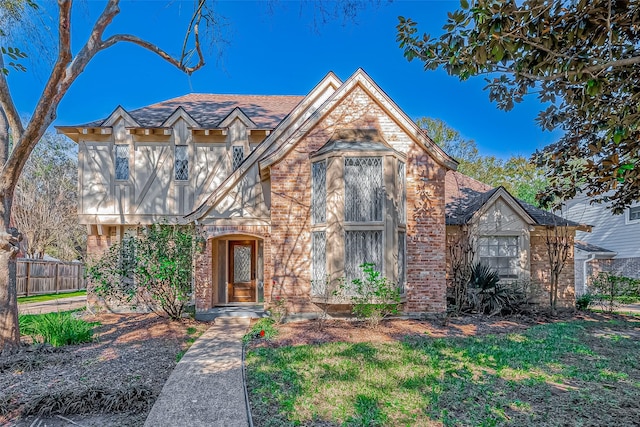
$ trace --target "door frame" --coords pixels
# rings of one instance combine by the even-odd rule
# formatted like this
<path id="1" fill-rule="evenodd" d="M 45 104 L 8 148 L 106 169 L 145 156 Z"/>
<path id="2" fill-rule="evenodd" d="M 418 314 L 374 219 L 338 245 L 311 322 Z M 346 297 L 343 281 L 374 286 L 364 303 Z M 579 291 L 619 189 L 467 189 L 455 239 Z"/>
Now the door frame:
<path id="1" fill-rule="evenodd" d="M 233 248 L 236 246 L 245 246 L 249 245 L 251 248 L 251 266 L 250 281 L 254 296 L 252 301 L 248 302 L 253 304 L 257 302 L 257 276 L 256 272 L 257 266 L 257 241 L 249 239 L 240 239 L 236 240 L 228 240 L 227 245 L 227 285 L 226 296 L 227 304 L 243 304 L 243 302 L 237 302 L 231 301 L 231 296 L 233 293 L 234 263 Z"/>

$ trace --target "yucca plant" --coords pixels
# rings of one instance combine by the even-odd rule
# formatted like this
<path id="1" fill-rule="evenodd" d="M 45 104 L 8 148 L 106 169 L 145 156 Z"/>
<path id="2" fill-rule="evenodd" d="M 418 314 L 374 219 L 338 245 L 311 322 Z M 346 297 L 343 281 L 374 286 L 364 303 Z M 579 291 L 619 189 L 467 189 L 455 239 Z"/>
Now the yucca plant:
<path id="1" fill-rule="evenodd" d="M 500 279 L 498 273 L 489 266 L 481 263 L 477 263 L 472 266 L 468 290 L 469 303 L 473 310 L 486 314 L 494 314 L 498 313 L 509 306 L 509 293 L 507 289 L 499 283 Z"/>

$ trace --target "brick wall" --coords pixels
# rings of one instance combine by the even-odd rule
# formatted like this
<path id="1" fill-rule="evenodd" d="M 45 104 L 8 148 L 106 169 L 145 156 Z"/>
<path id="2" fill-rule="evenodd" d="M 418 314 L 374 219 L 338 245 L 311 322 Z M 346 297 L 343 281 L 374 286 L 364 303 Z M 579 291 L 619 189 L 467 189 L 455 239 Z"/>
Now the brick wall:
<path id="1" fill-rule="evenodd" d="M 544 292 L 539 301 L 540 304 L 548 304 L 549 298 L 550 267 L 547 252 L 547 246 L 545 242 L 545 233 L 544 229 L 540 229 L 531 233 L 530 246 L 531 244 L 531 279 L 533 283 L 541 285 Z M 565 265 L 560 275 L 558 290 L 558 307 L 574 307 L 575 303 L 575 280 L 574 257 L 574 232 L 569 230 L 568 243 L 570 246 L 570 253 Z"/>
<path id="2" fill-rule="evenodd" d="M 437 164 L 427 153 L 414 143 L 398 125 L 360 88 L 356 88 L 330 113 L 319 123 L 282 159 L 271 167 L 271 233 L 273 272 L 273 287 L 268 297 L 281 296 L 287 297 L 291 312 L 313 311 L 317 309 L 309 300 L 311 277 L 310 255 L 311 251 L 310 232 L 310 199 L 311 169 L 309 155 L 327 142 L 336 128 L 377 128 L 386 140 L 399 151 L 407 152 L 407 300 L 404 308 L 406 312 L 442 312 L 446 310 L 444 187 L 445 168 Z"/>

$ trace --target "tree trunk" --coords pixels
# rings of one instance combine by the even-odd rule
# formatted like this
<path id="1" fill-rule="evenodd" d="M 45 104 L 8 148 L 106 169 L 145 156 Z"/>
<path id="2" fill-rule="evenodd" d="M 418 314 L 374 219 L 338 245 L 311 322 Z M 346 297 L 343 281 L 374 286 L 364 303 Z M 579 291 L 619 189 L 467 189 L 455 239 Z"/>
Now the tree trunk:
<path id="1" fill-rule="evenodd" d="M 16 280 L 16 259 L 18 252 L 19 235 L 15 229 L 8 227 L 11 207 L 11 196 L 7 197 L 6 193 L 0 195 L 0 313 L 0 349 L 19 346 L 20 338 L 18 319 L 17 299 Z"/>

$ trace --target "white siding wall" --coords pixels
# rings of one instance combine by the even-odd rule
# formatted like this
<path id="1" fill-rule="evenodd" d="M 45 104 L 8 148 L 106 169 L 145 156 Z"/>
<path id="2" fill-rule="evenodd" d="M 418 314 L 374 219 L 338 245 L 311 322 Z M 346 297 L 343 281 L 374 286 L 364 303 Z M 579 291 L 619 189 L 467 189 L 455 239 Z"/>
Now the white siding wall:
<path id="1" fill-rule="evenodd" d="M 627 221 L 627 211 L 622 215 L 614 215 L 601 204 L 591 204 L 584 198 L 579 198 L 569 202 L 566 212 L 567 218 L 583 224 L 593 225 L 592 233 L 576 231 L 576 240 L 580 240 L 618 253 L 616 258 L 627 258 L 640 257 L 640 221 L 631 222 Z"/>

